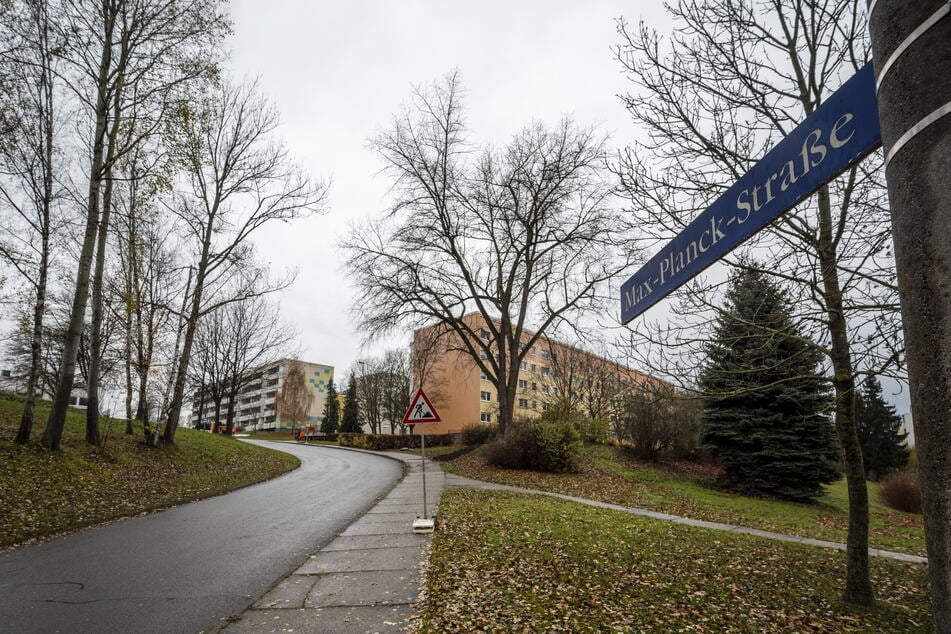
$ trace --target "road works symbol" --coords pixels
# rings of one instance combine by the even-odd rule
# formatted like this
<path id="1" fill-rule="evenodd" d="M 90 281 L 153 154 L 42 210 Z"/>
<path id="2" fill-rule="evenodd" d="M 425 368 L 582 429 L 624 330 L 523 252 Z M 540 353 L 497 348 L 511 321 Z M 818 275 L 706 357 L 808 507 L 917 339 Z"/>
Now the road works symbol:
<path id="1" fill-rule="evenodd" d="M 441 422 L 441 419 L 430 401 L 421 388 L 412 399 L 409 407 L 403 419 L 403 424 L 420 424 L 422 484 L 423 490 L 423 515 L 415 520 L 413 524 L 413 533 L 431 533 L 434 529 L 434 520 L 428 517 L 427 506 L 426 476 L 425 469 L 426 460 L 425 451 L 425 423 Z"/>
<path id="2" fill-rule="evenodd" d="M 422 389 L 419 389 L 411 402 L 408 410 L 403 418 L 403 424 L 415 424 L 435 422 L 441 422 L 441 419 L 430 401 Z"/>

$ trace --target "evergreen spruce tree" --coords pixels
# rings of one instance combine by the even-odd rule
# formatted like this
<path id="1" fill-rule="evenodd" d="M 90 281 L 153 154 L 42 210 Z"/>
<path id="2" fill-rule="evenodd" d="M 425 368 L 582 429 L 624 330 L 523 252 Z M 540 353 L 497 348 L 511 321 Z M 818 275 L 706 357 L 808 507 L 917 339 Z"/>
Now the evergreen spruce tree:
<path id="1" fill-rule="evenodd" d="M 823 485 L 838 479 L 837 464 L 839 456 L 833 423 L 827 414 L 834 409 L 829 386 L 819 373 L 820 354 L 794 325 L 784 292 L 765 275 L 756 271 L 740 270 L 732 276 L 721 316 L 718 320 L 714 339 L 707 347 L 707 360 L 701 371 L 699 384 L 704 394 L 701 441 L 723 465 L 725 485 L 743 493 L 775 496 L 798 501 L 808 501 L 821 495 Z"/>
<path id="2" fill-rule="evenodd" d="M 340 411 L 337 392 L 332 379 L 328 381 L 325 406 L 323 412 L 323 418 L 320 428 L 321 433 L 328 434 L 332 434 L 337 433 L 340 423 Z"/>
<path id="3" fill-rule="evenodd" d="M 359 406 L 355 376 L 351 372 L 346 392 L 344 403 L 342 420 L 340 428 L 340 432 L 353 433 L 364 433 L 359 420 Z"/>
<path id="4" fill-rule="evenodd" d="M 905 444 L 907 434 L 901 431 L 902 419 L 896 412 L 895 408 L 887 403 L 883 396 L 881 386 L 876 377 L 872 376 L 864 383 L 863 393 L 857 396 L 857 430 L 864 460 L 867 477 L 873 480 L 904 467 L 908 463 L 909 452 Z"/>

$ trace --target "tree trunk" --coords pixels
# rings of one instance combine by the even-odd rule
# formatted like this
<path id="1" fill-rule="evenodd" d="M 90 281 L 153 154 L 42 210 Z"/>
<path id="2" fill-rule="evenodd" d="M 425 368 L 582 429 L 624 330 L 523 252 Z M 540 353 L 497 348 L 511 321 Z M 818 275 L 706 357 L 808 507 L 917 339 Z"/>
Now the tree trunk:
<path id="1" fill-rule="evenodd" d="M 125 398 L 126 429 L 125 433 L 129 435 L 133 433 L 132 424 L 133 414 L 132 409 L 133 389 L 132 366 L 132 345 L 133 311 L 132 307 L 133 285 L 132 265 L 134 241 L 132 237 L 134 233 L 132 226 L 133 221 L 130 216 L 129 224 L 130 226 L 127 250 L 127 259 L 125 275 L 125 286 L 124 327 L 125 331 L 124 348 L 124 364 L 126 393 Z"/>
<path id="2" fill-rule="evenodd" d="M 90 272 L 98 228 L 100 200 L 100 188 L 104 171 L 104 148 L 108 114 L 107 85 L 112 57 L 112 39 L 115 20 L 105 9 L 105 35 L 97 81 L 96 122 L 93 140 L 86 214 L 86 224 L 76 276 L 75 289 L 52 408 L 42 439 L 43 445 L 56 451 L 60 447 L 67 409 L 76 371 L 76 360 L 83 328 L 88 297 Z"/>
<path id="3" fill-rule="evenodd" d="M 226 417 L 226 435 L 231 436 L 234 429 L 234 419 L 235 415 L 237 394 L 231 394 L 229 398 L 229 404 Z"/>
<path id="4" fill-rule="evenodd" d="M 113 186 L 112 171 L 111 166 L 107 171 L 103 200 L 103 208 L 98 235 L 95 269 L 92 292 L 92 315 L 90 339 L 90 363 L 87 384 L 86 442 L 98 446 L 101 442 L 99 427 L 99 386 L 103 353 L 102 344 L 104 265 L 111 208 L 111 202 Z M 110 137 L 108 155 L 110 163 L 115 150 L 115 135 L 117 131 L 117 118 L 113 123 Z"/>
<path id="5" fill-rule="evenodd" d="M 31 338 L 31 359 L 26 388 L 26 392 L 20 426 L 15 441 L 21 444 L 28 442 L 32 432 L 34 410 L 42 358 L 42 342 L 48 267 L 48 251 L 49 239 L 47 234 L 42 240 L 39 275 L 36 287 L 36 296 L 34 306 L 33 330 Z"/>
<path id="6" fill-rule="evenodd" d="M 818 191 L 819 222 L 818 253 L 822 274 L 823 294 L 831 340 L 831 360 L 834 374 L 833 383 L 836 401 L 835 426 L 842 451 L 848 489 L 849 511 L 849 523 L 847 539 L 847 561 L 846 584 L 842 599 L 850 603 L 868 606 L 874 604 L 874 594 L 869 575 L 868 533 L 869 527 L 869 503 L 862 455 L 856 429 L 855 414 L 855 383 L 841 289 L 837 269 L 829 192 L 827 184 Z"/>
<path id="7" fill-rule="evenodd" d="M 177 366 L 171 402 L 163 439 L 169 443 L 173 443 L 183 403 L 190 355 L 201 313 L 201 306 L 204 282 L 207 271 L 211 242 L 214 230 L 215 218 L 211 216 L 208 220 L 202 242 L 202 251 L 196 271 L 195 285 L 188 317 L 185 323 L 185 329 L 182 348 Z"/>

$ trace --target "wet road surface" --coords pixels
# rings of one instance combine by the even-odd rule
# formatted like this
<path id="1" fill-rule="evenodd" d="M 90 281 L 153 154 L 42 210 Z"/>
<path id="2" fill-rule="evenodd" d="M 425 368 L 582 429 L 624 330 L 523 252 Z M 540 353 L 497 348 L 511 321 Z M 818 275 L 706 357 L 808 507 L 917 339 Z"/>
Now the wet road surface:
<path id="1" fill-rule="evenodd" d="M 259 442 L 295 454 L 301 459 L 301 468 L 276 479 L 221 496 L 87 530 L 43 543 L 0 554 L 0 632 L 195 632 L 211 630 L 224 623 L 223 619 L 241 612 L 256 598 L 345 528 L 391 489 L 402 474 L 402 466 L 392 460 L 367 454 L 322 447 Z"/>

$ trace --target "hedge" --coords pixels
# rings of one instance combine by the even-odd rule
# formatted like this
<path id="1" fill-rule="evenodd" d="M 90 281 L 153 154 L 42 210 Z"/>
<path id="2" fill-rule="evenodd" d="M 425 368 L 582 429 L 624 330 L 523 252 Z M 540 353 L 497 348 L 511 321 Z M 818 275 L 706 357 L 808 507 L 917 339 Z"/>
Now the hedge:
<path id="1" fill-rule="evenodd" d="M 415 434 L 409 435 L 372 434 L 341 433 L 338 436 L 338 442 L 341 446 L 380 451 L 385 450 L 398 450 L 404 448 L 414 449 L 421 447 L 421 436 Z M 453 445 L 455 434 L 438 434 L 434 435 L 426 434 L 426 445 L 432 447 Z"/>

